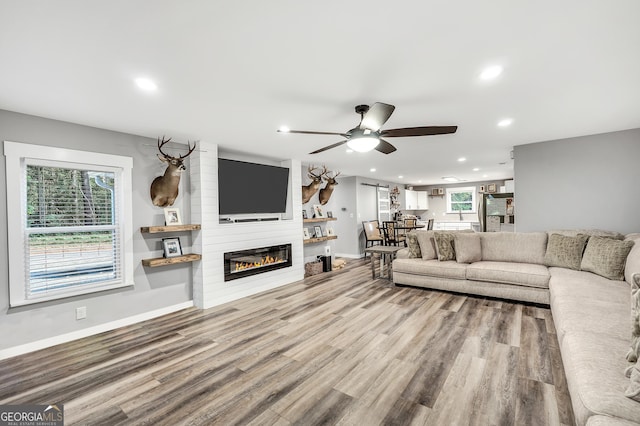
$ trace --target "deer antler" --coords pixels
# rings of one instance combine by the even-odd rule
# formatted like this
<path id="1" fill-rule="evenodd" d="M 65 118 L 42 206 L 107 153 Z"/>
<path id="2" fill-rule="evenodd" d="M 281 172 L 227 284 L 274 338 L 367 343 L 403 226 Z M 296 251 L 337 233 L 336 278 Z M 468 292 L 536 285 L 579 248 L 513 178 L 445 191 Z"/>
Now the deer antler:
<path id="1" fill-rule="evenodd" d="M 341 172 L 334 172 L 336 173 L 332 176 L 328 175 L 333 172 L 329 171 L 325 171 L 323 174 L 323 175 L 327 181 L 335 180 L 336 177 L 340 175 Z"/>
<path id="2" fill-rule="evenodd" d="M 317 169 L 315 166 L 311 165 L 309 166 L 308 167 L 308 177 L 313 180 L 315 181 L 316 180 L 321 179 L 322 173 L 316 174 L 312 173 Z"/>
<path id="3" fill-rule="evenodd" d="M 194 146 L 192 148 L 191 146 L 189 141 L 188 140 L 188 145 L 189 149 L 188 153 L 185 155 L 180 155 L 180 159 L 183 159 L 187 157 L 195 150 L 196 146 L 196 142 L 194 142 Z"/>
<path id="4" fill-rule="evenodd" d="M 159 137 L 157 141 L 158 145 L 158 148 L 161 154 L 166 158 L 166 157 L 170 157 L 169 155 L 162 151 L 162 146 L 171 141 L 172 138 L 165 140 L 165 137 L 163 136 L 161 141 Z"/>

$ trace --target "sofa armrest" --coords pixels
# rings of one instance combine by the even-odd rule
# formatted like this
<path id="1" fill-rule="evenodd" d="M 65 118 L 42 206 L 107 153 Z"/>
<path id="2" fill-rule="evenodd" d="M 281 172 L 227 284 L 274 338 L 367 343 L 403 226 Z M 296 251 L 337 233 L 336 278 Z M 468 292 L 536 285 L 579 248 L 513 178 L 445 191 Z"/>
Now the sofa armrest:
<path id="1" fill-rule="evenodd" d="M 396 258 L 401 259 L 405 259 L 409 258 L 409 249 L 407 248 L 403 248 L 396 253 Z"/>

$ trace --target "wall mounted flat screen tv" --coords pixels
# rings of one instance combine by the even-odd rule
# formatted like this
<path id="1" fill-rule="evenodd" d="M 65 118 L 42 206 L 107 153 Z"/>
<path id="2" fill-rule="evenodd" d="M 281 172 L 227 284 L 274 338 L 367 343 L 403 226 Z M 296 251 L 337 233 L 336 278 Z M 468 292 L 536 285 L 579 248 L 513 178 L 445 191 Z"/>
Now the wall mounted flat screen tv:
<path id="1" fill-rule="evenodd" d="M 275 213 L 286 213 L 289 173 L 288 168 L 227 159 L 218 159 L 219 215 L 238 214 Z"/>

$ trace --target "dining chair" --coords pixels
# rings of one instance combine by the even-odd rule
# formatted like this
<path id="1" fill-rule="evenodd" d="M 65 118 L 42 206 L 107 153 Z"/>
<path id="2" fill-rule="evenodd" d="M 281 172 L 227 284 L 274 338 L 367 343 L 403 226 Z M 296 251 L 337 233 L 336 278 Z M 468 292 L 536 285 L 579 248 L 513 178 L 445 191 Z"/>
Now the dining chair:
<path id="1" fill-rule="evenodd" d="M 396 221 L 383 221 L 383 232 L 385 241 L 385 245 L 393 245 L 397 246 L 401 244 L 405 244 L 406 236 L 402 235 L 399 235 L 398 230 L 396 226 Z"/>
<path id="2" fill-rule="evenodd" d="M 373 220 L 371 221 L 362 221 L 363 225 L 365 238 L 365 248 L 367 248 L 377 244 L 378 245 L 384 245 L 384 239 L 382 234 L 381 234 L 378 220 Z M 366 252 L 365 257 L 366 259 Z"/>
<path id="3" fill-rule="evenodd" d="M 417 223 L 417 219 L 415 218 L 406 218 L 408 219 L 404 219 L 404 226 L 407 227 L 415 227 Z"/>
<path id="4" fill-rule="evenodd" d="M 434 223 L 434 219 L 432 218 L 430 219 L 428 219 L 427 226 L 427 230 L 432 230 L 433 228 Z"/>

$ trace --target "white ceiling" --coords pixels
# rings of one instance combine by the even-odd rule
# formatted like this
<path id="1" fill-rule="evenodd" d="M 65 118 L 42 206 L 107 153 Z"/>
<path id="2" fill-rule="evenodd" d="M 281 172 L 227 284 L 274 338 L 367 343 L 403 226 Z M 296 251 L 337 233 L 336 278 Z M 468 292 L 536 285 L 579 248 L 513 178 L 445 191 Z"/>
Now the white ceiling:
<path id="1" fill-rule="evenodd" d="M 180 141 L 208 139 L 224 149 L 260 154 L 279 159 L 294 158 L 342 171 L 342 175 L 357 175 L 413 184 L 443 183 L 441 177 L 452 175 L 472 182 L 513 176 L 510 152 L 514 145 L 640 127 L 640 0 L 436 1 L 350 1 L 238 0 L 234 1 L 80 0 L 0 0 L 0 108 L 151 137 L 166 135 Z M 399 149 L 388 156 L 377 152 L 346 154 L 345 146 L 312 156 L 307 153 L 342 139 L 331 136 L 280 134 L 275 131 L 284 124 L 293 129 L 343 132 L 359 124 L 354 106 L 379 101 L 396 105 L 396 110 L 383 129 L 429 125 L 459 125 L 456 135 L 387 139 Z M 493 82 L 480 81 L 477 77 L 485 66 L 501 64 L 505 72 Z M 154 93 L 142 93 L 132 81 L 140 75 L 154 79 L 160 88 Z M 505 129 L 495 126 L 504 117 L 514 118 L 513 126 Z"/>

